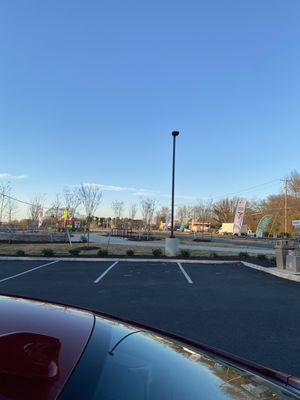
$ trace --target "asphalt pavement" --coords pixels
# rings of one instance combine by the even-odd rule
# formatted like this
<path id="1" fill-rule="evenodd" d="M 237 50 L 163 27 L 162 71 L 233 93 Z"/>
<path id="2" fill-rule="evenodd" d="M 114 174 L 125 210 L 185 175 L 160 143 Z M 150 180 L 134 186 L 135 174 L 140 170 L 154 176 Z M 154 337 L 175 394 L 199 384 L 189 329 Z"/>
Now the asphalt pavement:
<path id="1" fill-rule="evenodd" d="M 245 267 L 241 264 L 185 263 L 148 262 L 78 261 L 39 261 L 35 260 L 17 261 L 2 261 L 0 263 L 0 293 L 5 294 L 25 295 L 90 308 L 109 313 L 167 330 L 217 347 L 273 368 L 300 376 L 300 284 Z"/>

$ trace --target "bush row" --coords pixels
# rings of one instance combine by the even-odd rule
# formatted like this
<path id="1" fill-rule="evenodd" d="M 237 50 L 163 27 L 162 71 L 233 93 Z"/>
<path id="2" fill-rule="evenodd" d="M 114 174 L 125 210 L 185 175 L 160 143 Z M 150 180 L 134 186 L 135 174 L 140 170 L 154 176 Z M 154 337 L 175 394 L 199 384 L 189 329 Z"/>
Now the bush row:
<path id="1" fill-rule="evenodd" d="M 255 257 L 261 261 L 269 261 L 271 265 L 276 266 L 276 257 L 268 257 L 263 254 L 259 254 Z M 55 256 L 55 251 L 50 248 L 44 248 L 42 251 L 42 255 L 46 257 L 51 257 Z M 164 255 L 162 248 L 156 248 L 151 250 L 154 257 L 163 257 Z M 98 249 L 96 256 L 101 257 L 108 256 L 108 249 Z M 69 250 L 69 254 L 76 257 L 80 255 L 81 250 L 77 248 L 73 248 Z M 182 249 L 180 252 L 180 256 L 183 258 L 189 258 L 191 255 L 190 251 Z M 251 256 L 246 252 L 239 252 L 239 258 L 242 259 L 248 258 Z M 134 249 L 126 249 L 126 256 L 134 256 L 135 254 Z M 19 249 L 15 254 L 20 257 L 26 255 L 25 251 Z M 221 257 L 215 252 L 211 252 L 209 255 L 210 258 L 214 259 Z"/>

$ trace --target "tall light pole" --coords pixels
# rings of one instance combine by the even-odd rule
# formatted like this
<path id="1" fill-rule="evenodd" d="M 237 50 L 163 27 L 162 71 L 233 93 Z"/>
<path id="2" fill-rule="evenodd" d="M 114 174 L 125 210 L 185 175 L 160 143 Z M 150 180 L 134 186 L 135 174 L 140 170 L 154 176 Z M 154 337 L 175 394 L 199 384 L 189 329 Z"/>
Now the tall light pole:
<path id="1" fill-rule="evenodd" d="M 174 203 L 175 183 L 175 158 L 176 142 L 176 138 L 179 134 L 179 132 L 178 131 L 174 131 L 172 132 L 173 140 L 173 155 L 172 174 L 172 193 L 171 212 L 171 233 L 170 238 L 174 238 Z"/>

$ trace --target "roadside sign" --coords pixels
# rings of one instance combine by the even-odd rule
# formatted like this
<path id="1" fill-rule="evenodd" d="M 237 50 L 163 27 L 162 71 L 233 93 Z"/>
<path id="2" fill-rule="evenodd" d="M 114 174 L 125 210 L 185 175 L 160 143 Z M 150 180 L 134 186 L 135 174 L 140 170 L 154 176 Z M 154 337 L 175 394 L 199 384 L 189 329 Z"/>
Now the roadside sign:
<path id="1" fill-rule="evenodd" d="M 300 220 L 293 220 L 292 223 L 293 226 L 300 226 Z"/>
<path id="2" fill-rule="evenodd" d="M 70 230 L 74 229 L 73 228 L 73 220 L 66 220 L 66 228 Z"/>
<path id="3" fill-rule="evenodd" d="M 68 211 L 69 210 L 65 209 L 63 214 L 64 220 L 65 222 L 67 220 L 68 216 Z"/>

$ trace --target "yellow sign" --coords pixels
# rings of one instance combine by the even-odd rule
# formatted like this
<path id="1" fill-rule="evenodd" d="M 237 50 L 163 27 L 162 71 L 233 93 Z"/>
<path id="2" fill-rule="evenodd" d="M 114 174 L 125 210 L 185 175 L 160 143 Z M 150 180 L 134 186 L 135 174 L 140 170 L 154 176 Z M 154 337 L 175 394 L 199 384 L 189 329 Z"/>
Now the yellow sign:
<path id="1" fill-rule="evenodd" d="M 65 209 L 63 215 L 65 222 L 67 220 L 68 216 L 68 211 L 69 210 Z"/>

